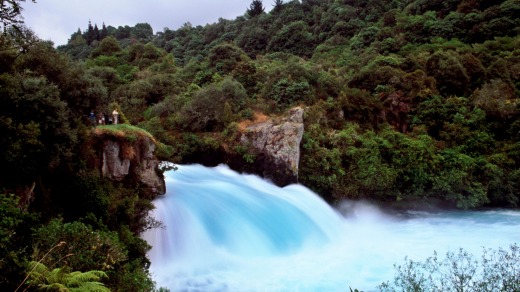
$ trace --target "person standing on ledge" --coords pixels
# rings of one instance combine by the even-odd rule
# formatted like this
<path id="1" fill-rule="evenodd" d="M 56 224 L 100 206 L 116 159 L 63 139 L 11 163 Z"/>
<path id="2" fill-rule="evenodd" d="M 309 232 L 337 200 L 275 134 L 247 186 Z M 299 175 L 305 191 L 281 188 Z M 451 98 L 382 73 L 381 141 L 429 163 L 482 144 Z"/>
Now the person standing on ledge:
<path id="1" fill-rule="evenodd" d="M 92 109 L 89 115 L 89 120 L 92 126 L 95 126 L 96 124 L 96 117 L 93 110 Z"/>
<path id="2" fill-rule="evenodd" d="M 118 124 L 118 114 L 119 116 L 117 109 L 114 109 L 113 113 L 112 111 L 113 119 L 113 124 Z"/>

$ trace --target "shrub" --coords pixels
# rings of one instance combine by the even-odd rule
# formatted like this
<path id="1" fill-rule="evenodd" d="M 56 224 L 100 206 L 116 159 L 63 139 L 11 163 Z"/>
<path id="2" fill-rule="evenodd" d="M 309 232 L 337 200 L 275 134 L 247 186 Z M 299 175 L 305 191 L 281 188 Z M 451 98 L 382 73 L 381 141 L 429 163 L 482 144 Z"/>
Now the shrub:
<path id="1" fill-rule="evenodd" d="M 246 100 L 247 96 L 245 89 L 240 83 L 233 79 L 226 77 L 223 81 L 211 84 L 194 93 L 191 100 L 181 111 L 181 115 L 184 127 L 194 131 L 205 131 L 220 130 L 224 128 L 226 122 L 230 121 L 230 109 L 234 110 L 233 114 L 239 111 L 242 107 Z"/>
<path id="2" fill-rule="evenodd" d="M 395 265 L 396 274 L 392 282 L 388 281 L 377 287 L 383 291 L 466 291 L 470 292 L 477 291 L 519 291 L 520 287 L 520 277 L 518 277 L 518 263 L 520 260 L 520 247 L 514 243 L 508 250 L 500 248 L 498 250 L 484 249 L 483 254 L 480 260 L 476 259 L 473 255 L 462 249 L 455 252 L 447 252 L 445 258 L 439 258 L 436 253 L 422 262 L 418 262 L 405 258 L 405 263 L 401 265 Z"/>
<path id="3" fill-rule="evenodd" d="M 96 231 L 90 226 L 80 222 L 64 223 L 60 220 L 55 219 L 45 226 L 37 230 L 34 235 L 34 259 L 41 259 L 41 262 L 48 266 L 61 265 L 67 264 L 72 270 L 86 271 L 93 270 L 108 270 L 112 269 L 117 265 L 127 259 L 127 252 L 119 240 L 118 235 L 113 232 Z M 56 243 L 65 242 L 59 247 L 53 249 Z M 53 248 L 52 252 L 45 256 L 44 255 Z"/>

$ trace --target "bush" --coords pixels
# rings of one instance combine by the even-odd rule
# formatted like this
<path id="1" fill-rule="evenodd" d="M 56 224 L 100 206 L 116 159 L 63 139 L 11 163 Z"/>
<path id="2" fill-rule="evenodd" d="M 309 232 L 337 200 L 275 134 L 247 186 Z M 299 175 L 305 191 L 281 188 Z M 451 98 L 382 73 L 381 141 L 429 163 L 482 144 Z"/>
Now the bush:
<path id="1" fill-rule="evenodd" d="M 119 240 L 118 235 L 113 232 L 96 231 L 90 226 L 79 222 L 65 223 L 55 219 L 45 226 L 37 230 L 34 236 L 34 259 L 40 260 L 44 264 L 50 267 L 56 265 L 60 266 L 65 265 L 69 266 L 73 270 L 83 271 L 96 270 L 110 270 L 127 259 L 127 252 Z M 65 242 L 58 247 L 54 247 L 61 242 Z M 53 252 L 47 253 L 52 249 Z"/>
<path id="2" fill-rule="evenodd" d="M 310 57 L 315 47 L 315 40 L 313 36 L 309 31 L 310 30 L 307 24 L 303 21 L 297 21 L 290 23 L 279 30 L 277 34 L 273 36 L 268 46 L 268 50 L 273 51 L 285 52 L 296 55 Z"/>
<path id="3" fill-rule="evenodd" d="M 447 252 L 445 258 L 438 258 L 437 253 L 422 262 L 416 262 L 407 258 L 406 257 L 404 265 L 395 265 L 396 274 L 392 282 L 389 281 L 377 287 L 383 291 L 465 291 L 469 292 L 476 291 L 519 291 L 520 287 L 520 278 L 518 275 L 518 264 L 520 261 L 520 247 L 514 243 L 508 250 L 500 248 L 498 250 L 484 249 L 480 260 L 461 248 L 456 252 Z"/>
<path id="4" fill-rule="evenodd" d="M 231 72 L 237 65 L 240 61 L 249 59 L 248 58 L 243 50 L 234 45 L 230 44 L 221 44 L 212 48 L 209 54 L 210 65 L 216 69 L 216 71 L 222 74 L 227 74 Z"/>
<path id="5" fill-rule="evenodd" d="M 0 265 L 0 290 L 5 291 L 14 291 L 16 287 L 22 280 L 25 268 L 24 265 L 28 258 L 27 250 L 29 249 L 31 228 L 34 228 L 37 224 L 35 216 L 18 207 L 19 201 L 17 196 L 0 194 L 0 252 L 1 256 Z"/>
<path id="6" fill-rule="evenodd" d="M 227 78 L 218 83 L 211 84 L 194 93 L 191 101 L 182 109 L 181 114 L 184 127 L 193 131 L 205 131 L 222 130 L 227 122 L 229 122 L 229 111 L 225 109 L 234 109 L 234 113 L 240 111 L 246 100 L 247 96 L 246 92 L 243 86 L 235 80 L 230 78 Z"/>
<path id="7" fill-rule="evenodd" d="M 461 57 L 456 53 L 452 51 L 440 51 L 433 54 L 427 61 L 426 66 L 428 73 L 436 79 L 439 92 L 443 95 L 458 95 L 460 96 L 466 94 L 470 84 L 470 79 L 464 67 L 461 62 Z"/>
<path id="8" fill-rule="evenodd" d="M 290 105 L 297 101 L 305 100 L 310 94 L 310 86 L 307 81 L 297 82 L 284 78 L 277 82 L 269 93 L 268 97 L 274 100 L 279 104 L 286 105 Z"/>

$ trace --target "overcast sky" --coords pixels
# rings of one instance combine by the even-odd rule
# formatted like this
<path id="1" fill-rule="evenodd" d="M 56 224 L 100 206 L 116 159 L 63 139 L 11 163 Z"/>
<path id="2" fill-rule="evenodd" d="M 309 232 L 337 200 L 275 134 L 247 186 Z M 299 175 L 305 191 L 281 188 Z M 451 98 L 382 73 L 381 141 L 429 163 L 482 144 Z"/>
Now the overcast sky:
<path id="1" fill-rule="evenodd" d="M 101 29 L 103 23 L 116 27 L 126 25 L 133 26 L 138 23 L 148 23 L 154 28 L 154 33 L 161 31 L 166 27 L 175 30 L 188 21 L 193 25 L 202 25 L 217 22 L 219 18 L 232 19 L 244 15 L 252 0 L 122 0 L 37 0 L 37 4 L 28 0 L 24 4 L 24 9 L 22 13 L 25 23 L 29 27 L 43 40 L 52 40 L 56 46 L 66 44 L 71 34 L 79 28 L 83 31 L 87 29 L 89 20 Z M 263 0 L 266 11 L 272 8 L 272 0 Z"/>

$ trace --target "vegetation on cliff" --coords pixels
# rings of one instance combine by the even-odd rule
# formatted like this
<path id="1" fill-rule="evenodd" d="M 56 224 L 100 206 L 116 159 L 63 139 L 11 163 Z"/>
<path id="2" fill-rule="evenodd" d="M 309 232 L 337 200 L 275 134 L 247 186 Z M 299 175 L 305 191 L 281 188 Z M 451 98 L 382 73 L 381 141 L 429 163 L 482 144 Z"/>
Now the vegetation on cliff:
<path id="1" fill-rule="evenodd" d="M 156 32 L 146 23 L 116 28 L 109 25 L 96 33 L 91 27 L 72 34 L 68 44 L 55 49 L 51 43 L 40 41 L 14 17 L 16 23 L 4 22 L 0 39 L 0 193 L 11 194 L 1 196 L 0 249 L 7 257 L 1 262 L 0 288 L 11 291 L 22 281 L 27 263 L 56 244 L 43 239 L 80 234 L 86 229 L 96 235 L 89 239 L 113 252 L 113 264 L 100 259 L 94 263 L 69 260 L 70 271 L 103 270 L 108 276 L 107 287 L 123 291 L 149 290 L 152 286 L 147 270 L 146 245 L 137 235 L 146 225 L 143 215 L 150 207 L 150 202 L 141 196 L 139 188 L 126 188 L 101 178 L 90 166 L 88 115 L 92 109 L 97 113 L 108 113 L 116 102 L 128 123 L 144 129 L 160 141 L 161 157 L 174 162 L 218 161 L 226 155 L 241 158 L 248 151 L 238 146 L 240 136 L 239 123 L 258 115 L 277 116 L 298 104 L 305 109 L 299 180 L 330 201 L 346 198 L 361 198 L 387 202 L 405 202 L 437 199 L 462 208 L 489 206 L 520 207 L 520 18 L 520 5 L 517 0 L 496 1 L 366 0 L 324 1 L 304 0 L 279 2 L 266 14 L 260 1 L 254 1 L 242 17 L 195 27 L 188 23 L 178 29 Z M 87 261 L 88 250 L 73 251 L 77 257 Z M 98 131 L 111 131 L 116 128 L 106 127 Z"/>
<path id="2" fill-rule="evenodd" d="M 155 138 L 149 133 L 145 130 L 141 128 L 134 126 L 126 124 L 119 124 L 115 125 L 100 125 L 94 128 L 94 134 L 99 137 L 103 137 L 107 136 L 129 141 L 135 141 L 139 138 L 147 138 L 155 142 Z"/>
<path id="3" fill-rule="evenodd" d="M 16 26 L 4 21 L 0 38 L 0 145 L 0 250 L 0 291 L 14 291 L 18 286 L 23 290 L 37 281 L 29 276 L 29 282 L 24 283 L 30 262 L 38 261 L 52 271 L 58 268 L 61 275 L 85 277 L 91 275 L 90 271 L 101 271 L 109 277 L 100 279 L 109 289 L 124 291 L 145 291 L 154 288 L 148 271 L 149 262 L 146 256 L 149 245 L 139 237 L 140 231 L 156 225 L 146 215 L 152 207 L 150 199 L 145 197 L 138 185 L 118 184 L 101 177 L 98 170 L 92 166 L 96 156 L 90 142 L 92 128 L 88 120 L 88 115 L 108 93 L 107 89 L 97 77 L 93 77 L 85 66 L 56 51 L 50 43 L 38 41 L 17 21 Z M 7 6 L 20 1 L 9 1 L 2 4 Z"/>

